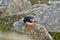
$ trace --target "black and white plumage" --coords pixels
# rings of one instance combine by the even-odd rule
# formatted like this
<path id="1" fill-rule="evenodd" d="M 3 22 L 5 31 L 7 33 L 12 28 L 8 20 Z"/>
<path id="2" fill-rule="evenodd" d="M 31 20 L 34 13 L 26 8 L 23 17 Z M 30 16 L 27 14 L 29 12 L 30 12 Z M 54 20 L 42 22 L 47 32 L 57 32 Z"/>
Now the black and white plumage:
<path id="1" fill-rule="evenodd" d="M 28 22 L 32 23 L 32 20 L 30 19 L 34 19 L 34 17 L 28 16 L 26 17 L 25 17 L 23 21 L 24 21 L 24 23 Z"/>

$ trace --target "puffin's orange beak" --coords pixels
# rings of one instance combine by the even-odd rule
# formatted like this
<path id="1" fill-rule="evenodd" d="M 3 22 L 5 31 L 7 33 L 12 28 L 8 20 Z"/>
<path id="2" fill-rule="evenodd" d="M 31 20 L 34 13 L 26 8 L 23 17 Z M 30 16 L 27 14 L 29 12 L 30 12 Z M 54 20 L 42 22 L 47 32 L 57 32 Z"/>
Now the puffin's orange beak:
<path id="1" fill-rule="evenodd" d="M 26 26 L 29 31 L 33 26 L 34 25 L 31 25 L 27 24 Z"/>

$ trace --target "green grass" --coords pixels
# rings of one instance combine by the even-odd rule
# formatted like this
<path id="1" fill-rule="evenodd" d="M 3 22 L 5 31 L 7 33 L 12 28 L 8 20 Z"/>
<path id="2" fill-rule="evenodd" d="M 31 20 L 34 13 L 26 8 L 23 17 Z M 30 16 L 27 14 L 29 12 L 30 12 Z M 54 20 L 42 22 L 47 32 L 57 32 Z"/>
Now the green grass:
<path id="1" fill-rule="evenodd" d="M 2 24 L 0 24 L 0 32 L 7 32 L 8 31 L 6 27 Z"/>
<path id="2" fill-rule="evenodd" d="M 30 0 L 32 5 L 35 4 L 44 4 L 42 3 L 48 4 L 48 1 L 50 0 Z M 39 3 L 39 1 L 40 1 L 40 2 Z"/>
<path id="3" fill-rule="evenodd" d="M 60 32 L 49 32 L 54 40 L 60 40 Z"/>

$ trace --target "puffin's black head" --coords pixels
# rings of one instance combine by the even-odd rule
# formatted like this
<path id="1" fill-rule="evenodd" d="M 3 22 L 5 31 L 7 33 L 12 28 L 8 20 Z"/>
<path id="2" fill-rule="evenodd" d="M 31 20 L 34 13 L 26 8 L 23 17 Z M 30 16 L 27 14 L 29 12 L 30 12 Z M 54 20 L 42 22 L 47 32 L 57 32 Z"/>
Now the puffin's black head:
<path id="1" fill-rule="evenodd" d="M 32 23 L 31 19 L 34 19 L 34 17 L 28 16 L 26 17 L 25 17 L 23 21 L 24 21 L 24 23 L 28 22 Z"/>

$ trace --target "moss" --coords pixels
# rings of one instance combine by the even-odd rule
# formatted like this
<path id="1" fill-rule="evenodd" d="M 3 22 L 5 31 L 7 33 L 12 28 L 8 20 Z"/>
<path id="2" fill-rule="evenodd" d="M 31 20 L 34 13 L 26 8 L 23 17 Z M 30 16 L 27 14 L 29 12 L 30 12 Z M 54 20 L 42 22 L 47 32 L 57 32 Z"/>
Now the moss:
<path id="1" fill-rule="evenodd" d="M 50 0 L 30 0 L 32 5 L 35 4 L 39 4 L 40 3 L 41 4 L 46 3 L 44 4 L 48 4 L 48 1 Z M 39 3 L 39 1 L 40 1 L 40 2 Z"/>
<path id="2" fill-rule="evenodd" d="M 0 24 L 0 31 L 3 32 L 7 32 L 8 31 L 6 27 L 5 28 L 3 24 Z"/>
<path id="3" fill-rule="evenodd" d="M 60 32 L 49 32 L 53 38 L 55 40 L 60 40 Z"/>

